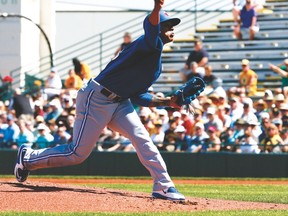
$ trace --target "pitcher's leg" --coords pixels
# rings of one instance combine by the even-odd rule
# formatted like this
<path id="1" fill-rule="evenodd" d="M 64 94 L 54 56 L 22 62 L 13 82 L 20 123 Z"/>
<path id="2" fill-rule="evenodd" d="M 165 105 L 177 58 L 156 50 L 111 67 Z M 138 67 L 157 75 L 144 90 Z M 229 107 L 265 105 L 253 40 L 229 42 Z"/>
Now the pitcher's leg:
<path id="1" fill-rule="evenodd" d="M 73 141 L 72 143 L 45 149 L 35 150 L 30 150 L 24 157 L 23 161 L 26 168 L 31 171 L 42 168 L 55 167 L 59 167 L 78 164 L 84 161 L 89 156 L 95 145 L 103 129 L 111 119 L 112 114 L 116 107 L 116 105 L 106 103 L 92 88 L 88 89 L 79 92 L 77 97 L 76 118 L 73 134 L 74 134 Z"/>
<path id="2" fill-rule="evenodd" d="M 128 102 L 123 103 L 118 107 L 116 112 L 108 126 L 112 129 L 118 131 L 125 136 L 129 138 L 135 148 L 140 161 L 147 168 L 151 175 L 154 181 L 154 185 L 153 190 L 161 190 L 170 187 L 175 187 L 167 171 L 166 165 L 159 151 L 150 138 L 149 134 L 143 125 L 134 109 L 131 104 L 132 103 Z"/>

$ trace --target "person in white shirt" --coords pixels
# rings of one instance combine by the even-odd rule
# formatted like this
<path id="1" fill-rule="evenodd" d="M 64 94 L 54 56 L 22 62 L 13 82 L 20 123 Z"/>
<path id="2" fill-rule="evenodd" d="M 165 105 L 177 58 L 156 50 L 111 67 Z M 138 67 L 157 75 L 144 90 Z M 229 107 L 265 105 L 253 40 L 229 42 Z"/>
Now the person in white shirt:
<path id="1" fill-rule="evenodd" d="M 45 87 L 44 92 L 47 97 L 47 99 L 49 99 L 54 96 L 56 95 L 60 95 L 62 87 L 62 81 L 58 73 L 57 72 L 56 68 L 52 67 L 49 75 L 45 82 Z"/>

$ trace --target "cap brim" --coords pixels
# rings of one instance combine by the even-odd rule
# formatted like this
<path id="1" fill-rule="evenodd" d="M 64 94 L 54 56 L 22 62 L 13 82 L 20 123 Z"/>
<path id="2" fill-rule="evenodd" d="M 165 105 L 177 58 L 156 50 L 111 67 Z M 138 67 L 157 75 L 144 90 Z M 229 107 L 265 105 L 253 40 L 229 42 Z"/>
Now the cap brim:
<path id="1" fill-rule="evenodd" d="M 172 18 L 165 20 L 161 21 L 161 25 L 163 23 L 169 22 L 172 23 L 173 26 L 179 25 L 178 24 L 182 21 L 178 18 Z"/>

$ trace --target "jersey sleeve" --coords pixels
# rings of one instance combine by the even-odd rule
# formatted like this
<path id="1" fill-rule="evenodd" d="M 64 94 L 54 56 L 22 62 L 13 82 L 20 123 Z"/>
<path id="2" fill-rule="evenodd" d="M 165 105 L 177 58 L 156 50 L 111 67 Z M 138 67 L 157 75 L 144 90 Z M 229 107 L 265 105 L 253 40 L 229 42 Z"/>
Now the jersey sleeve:
<path id="1" fill-rule="evenodd" d="M 160 24 L 159 24 L 155 26 L 150 23 L 149 18 L 149 14 L 144 20 L 143 24 L 144 32 L 144 36 L 145 42 L 149 48 L 154 49 L 158 49 L 159 47 L 159 42 L 160 42 L 159 38 L 160 28 Z"/>
<path id="2" fill-rule="evenodd" d="M 150 103 L 152 100 L 153 95 L 147 92 L 141 94 L 140 95 L 134 96 L 130 98 L 132 103 L 134 103 L 134 104 L 146 107 L 148 107 Z"/>

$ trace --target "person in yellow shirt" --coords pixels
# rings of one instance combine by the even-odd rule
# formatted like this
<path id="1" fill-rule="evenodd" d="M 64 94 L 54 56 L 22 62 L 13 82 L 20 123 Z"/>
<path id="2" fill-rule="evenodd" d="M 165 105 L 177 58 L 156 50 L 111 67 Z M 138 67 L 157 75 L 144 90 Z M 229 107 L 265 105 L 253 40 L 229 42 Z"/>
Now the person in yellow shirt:
<path id="1" fill-rule="evenodd" d="M 256 94 L 257 90 L 257 82 L 258 78 L 257 73 L 250 69 L 249 60 L 245 59 L 243 59 L 241 63 L 242 63 L 242 70 L 240 73 L 239 78 L 239 82 L 240 86 L 245 88 L 245 90 L 248 95 L 248 96 L 252 96 Z"/>
<path id="2" fill-rule="evenodd" d="M 65 81 L 65 85 L 66 89 L 73 90 L 78 90 L 83 87 L 83 82 L 81 78 L 77 75 L 73 69 L 70 69 L 68 73 L 69 73 L 69 75 L 67 79 Z"/>
<path id="3" fill-rule="evenodd" d="M 78 58 L 73 58 L 72 60 L 74 67 L 74 69 L 77 75 L 80 76 L 84 83 L 89 83 L 87 82 L 91 79 L 92 75 L 91 77 L 91 71 L 89 65 L 85 63 L 78 60 Z"/>

